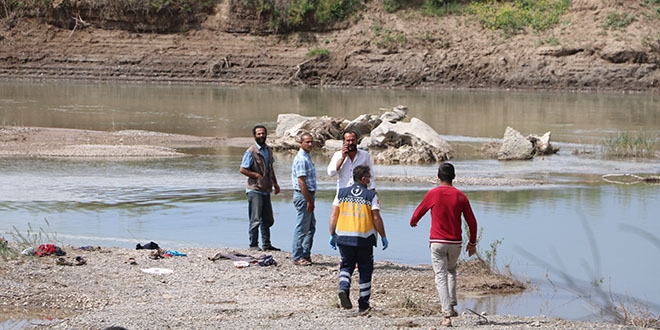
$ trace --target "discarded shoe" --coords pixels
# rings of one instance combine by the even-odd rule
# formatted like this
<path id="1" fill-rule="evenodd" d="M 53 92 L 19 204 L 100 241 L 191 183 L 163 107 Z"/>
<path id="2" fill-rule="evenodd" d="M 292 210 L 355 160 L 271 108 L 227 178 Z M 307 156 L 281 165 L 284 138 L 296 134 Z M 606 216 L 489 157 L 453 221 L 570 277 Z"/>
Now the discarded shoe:
<path id="1" fill-rule="evenodd" d="M 80 256 L 76 256 L 75 261 L 76 261 L 75 265 L 78 266 L 84 265 L 86 264 L 86 260 L 85 258 Z"/>
<path id="2" fill-rule="evenodd" d="M 224 258 L 222 252 L 220 252 L 216 254 L 212 257 L 208 257 L 208 260 L 214 261 L 219 260 Z"/>
<path id="3" fill-rule="evenodd" d="M 131 265 L 137 265 L 136 259 L 131 257 L 132 258 L 129 258 L 127 262 Z"/>
<path id="4" fill-rule="evenodd" d="M 257 262 L 261 266 L 266 266 L 277 265 L 277 263 L 271 255 L 267 255 L 263 257 L 263 260 Z"/>
<path id="5" fill-rule="evenodd" d="M 57 265 L 68 266 L 72 266 L 73 264 L 65 259 L 61 257 L 57 259 L 56 262 Z"/>
<path id="6" fill-rule="evenodd" d="M 353 307 L 348 294 L 346 291 L 342 290 L 341 289 L 338 293 L 338 295 L 340 303 L 341 306 L 346 309 L 350 309 Z"/>
<path id="7" fill-rule="evenodd" d="M 150 253 L 149 258 L 152 259 L 156 260 L 159 259 L 164 258 L 163 254 L 164 252 L 161 248 L 155 250 Z"/>

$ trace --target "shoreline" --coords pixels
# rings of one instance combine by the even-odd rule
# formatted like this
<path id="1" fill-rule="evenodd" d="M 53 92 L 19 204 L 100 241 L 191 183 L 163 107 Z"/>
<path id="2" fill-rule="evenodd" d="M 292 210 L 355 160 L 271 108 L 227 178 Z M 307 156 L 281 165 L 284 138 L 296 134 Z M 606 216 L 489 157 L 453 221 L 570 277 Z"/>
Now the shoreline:
<path id="1" fill-rule="evenodd" d="M 289 252 L 266 252 L 277 261 L 277 266 L 261 266 L 254 264 L 241 268 L 235 267 L 232 260 L 223 259 L 211 261 L 218 254 L 228 255 L 239 253 L 255 256 L 266 253 L 230 248 L 201 248 L 179 249 L 188 256 L 152 259 L 150 250 L 97 247 L 87 250 L 71 247 L 62 247 L 67 253 L 64 260 L 73 261 L 78 255 L 87 261 L 82 265 L 58 265 L 56 256 L 34 257 L 19 256 L 0 262 L 0 273 L 3 277 L 0 287 L 8 294 L 0 295 L 0 325 L 8 320 L 48 319 L 47 324 L 39 326 L 51 329 L 101 329 L 111 326 L 121 326 L 131 329 L 179 328 L 184 329 L 214 329 L 221 328 L 252 329 L 256 328 L 289 329 L 297 328 L 332 329 L 361 328 L 365 329 L 434 328 L 442 322 L 431 265 L 409 266 L 386 261 L 376 261 L 373 281 L 372 310 L 361 316 L 356 309 L 344 310 L 339 308 L 336 296 L 339 257 L 313 254 L 313 266 L 296 266 L 291 261 Z M 572 321 L 542 317 L 527 317 L 492 315 L 478 316 L 462 309 L 453 321 L 454 326 L 466 329 L 484 328 L 484 318 L 492 326 L 503 329 L 527 329 L 531 327 L 545 329 L 633 329 L 612 323 Z M 497 293 L 484 291 L 485 287 L 505 286 L 501 277 L 486 275 L 477 268 L 461 263 L 458 276 L 459 297 L 492 295 Z M 351 291 L 351 299 L 357 299 L 355 286 Z M 160 269 L 162 274 L 148 273 L 150 269 Z"/>

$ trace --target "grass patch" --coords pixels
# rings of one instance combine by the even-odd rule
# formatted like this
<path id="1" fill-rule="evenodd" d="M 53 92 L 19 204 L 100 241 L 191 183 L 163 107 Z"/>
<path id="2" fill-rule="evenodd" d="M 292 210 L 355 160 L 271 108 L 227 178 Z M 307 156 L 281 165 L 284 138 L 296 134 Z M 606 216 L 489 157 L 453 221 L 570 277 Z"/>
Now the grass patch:
<path id="1" fill-rule="evenodd" d="M 41 226 L 38 230 L 34 230 L 31 224 L 28 222 L 28 228 L 25 233 L 22 233 L 14 226 L 11 227 L 15 230 L 13 232 L 9 232 L 9 234 L 20 249 L 31 247 L 36 247 L 42 244 L 58 242 L 56 235 L 51 229 L 48 221 L 45 217 L 44 219 L 47 228 L 45 229 Z"/>
<path id="2" fill-rule="evenodd" d="M 17 257 L 19 255 L 18 251 L 15 250 L 10 247 L 7 241 L 4 237 L 0 237 L 0 258 L 1 258 L 5 261 L 9 259 L 13 259 Z"/>
<path id="3" fill-rule="evenodd" d="M 321 57 L 325 58 L 329 56 L 329 52 L 327 49 L 323 48 L 315 48 L 308 51 L 307 56 L 310 57 Z"/>
<path id="4" fill-rule="evenodd" d="M 469 12 L 477 16 L 480 23 L 486 28 L 494 30 L 501 30 L 507 35 L 513 35 L 530 26 L 534 31 L 543 31 L 559 23 L 560 18 L 566 11 L 569 8 L 570 0 L 515 0 L 511 2 L 500 2 L 493 0 L 487 0 L 483 1 L 476 1 L 469 6 Z"/>
<path id="5" fill-rule="evenodd" d="M 428 16 L 432 16 L 441 17 L 447 15 L 457 15 L 461 14 L 466 11 L 467 6 L 456 1 L 436 0 L 424 0 L 421 9 L 422 14 Z"/>
<path id="6" fill-rule="evenodd" d="M 550 37 L 544 38 L 539 41 L 539 45 L 549 45 L 556 46 L 560 44 L 558 39 L 557 38 L 553 36 L 554 37 Z"/>
<path id="7" fill-rule="evenodd" d="M 655 156 L 657 136 L 653 137 L 643 133 L 619 132 L 618 134 L 605 138 L 602 142 L 602 150 L 606 157 L 617 158 L 634 158 L 641 157 L 650 158 Z"/>
<path id="8" fill-rule="evenodd" d="M 607 17 L 604 26 L 605 29 L 616 30 L 624 29 L 628 26 L 635 21 L 635 15 L 631 13 L 622 12 L 624 13 L 610 13 Z"/>

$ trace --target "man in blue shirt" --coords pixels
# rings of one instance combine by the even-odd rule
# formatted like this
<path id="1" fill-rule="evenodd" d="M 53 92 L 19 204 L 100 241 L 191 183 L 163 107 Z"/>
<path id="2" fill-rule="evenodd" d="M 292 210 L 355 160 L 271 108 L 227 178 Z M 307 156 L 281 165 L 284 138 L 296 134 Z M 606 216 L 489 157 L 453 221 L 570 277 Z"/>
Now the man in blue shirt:
<path id="1" fill-rule="evenodd" d="M 252 145 L 245 151 L 240 168 L 240 173 L 247 176 L 247 183 L 246 192 L 248 200 L 249 230 L 250 249 L 259 251 L 263 250 L 270 251 L 279 251 L 280 249 L 273 246 L 270 240 L 270 228 L 274 223 L 273 211 L 271 203 L 270 194 L 274 186 L 275 194 L 280 193 L 280 188 L 277 181 L 274 169 L 274 162 L 273 153 L 271 147 L 266 144 L 267 132 L 266 128 L 262 125 L 255 125 L 252 131 L 256 143 Z M 261 229 L 262 245 L 260 249 L 258 243 L 259 238 L 259 229 Z"/>
<path id="2" fill-rule="evenodd" d="M 307 266 L 312 264 L 311 256 L 311 252 L 316 223 L 314 212 L 315 206 L 316 176 L 315 166 L 312 161 L 310 153 L 314 146 L 313 136 L 308 133 L 303 133 L 300 138 L 301 147 L 295 157 L 292 166 L 292 181 L 294 190 L 293 199 L 293 203 L 297 211 L 297 224 L 294 232 L 292 254 L 292 260 L 296 265 Z"/>

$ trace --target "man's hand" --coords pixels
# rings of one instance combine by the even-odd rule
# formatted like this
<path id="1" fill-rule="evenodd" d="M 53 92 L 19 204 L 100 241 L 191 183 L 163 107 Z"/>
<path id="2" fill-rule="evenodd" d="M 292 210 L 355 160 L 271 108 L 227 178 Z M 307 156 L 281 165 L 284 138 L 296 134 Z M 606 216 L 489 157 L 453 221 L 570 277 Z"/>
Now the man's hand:
<path id="1" fill-rule="evenodd" d="M 386 250 L 388 248 L 389 244 L 387 237 L 382 237 L 381 240 L 383 246 L 382 250 Z"/>
<path id="2" fill-rule="evenodd" d="M 476 244 L 474 244 L 468 243 L 466 249 L 467 252 L 469 257 L 470 257 L 476 253 Z"/>
<path id="3" fill-rule="evenodd" d="M 276 181 L 274 184 L 274 189 L 276 196 L 280 191 L 280 187 Z"/>
<path id="4" fill-rule="evenodd" d="M 335 234 L 336 235 L 331 235 L 329 240 L 329 244 L 332 249 L 335 250 L 337 249 L 336 238 L 337 240 L 337 235 Z"/>

